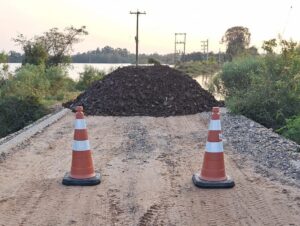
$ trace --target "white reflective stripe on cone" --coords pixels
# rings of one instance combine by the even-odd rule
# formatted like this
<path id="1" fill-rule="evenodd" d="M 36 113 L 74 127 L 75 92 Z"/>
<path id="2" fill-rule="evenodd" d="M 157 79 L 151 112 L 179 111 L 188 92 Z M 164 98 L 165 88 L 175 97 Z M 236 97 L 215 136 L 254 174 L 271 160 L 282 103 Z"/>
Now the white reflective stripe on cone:
<path id="1" fill-rule="evenodd" d="M 207 142 L 206 145 L 206 152 L 216 153 L 223 152 L 223 142 Z"/>
<path id="2" fill-rule="evenodd" d="M 74 151 L 86 151 L 90 150 L 90 145 L 88 140 L 83 141 L 79 141 L 73 140 L 73 144 L 72 149 Z"/>
<path id="3" fill-rule="evenodd" d="M 216 130 L 220 131 L 221 129 L 221 124 L 220 120 L 210 120 L 209 129 L 210 130 Z"/>
<path id="4" fill-rule="evenodd" d="M 87 128 L 85 119 L 76 119 L 75 122 L 75 129 L 86 129 Z"/>

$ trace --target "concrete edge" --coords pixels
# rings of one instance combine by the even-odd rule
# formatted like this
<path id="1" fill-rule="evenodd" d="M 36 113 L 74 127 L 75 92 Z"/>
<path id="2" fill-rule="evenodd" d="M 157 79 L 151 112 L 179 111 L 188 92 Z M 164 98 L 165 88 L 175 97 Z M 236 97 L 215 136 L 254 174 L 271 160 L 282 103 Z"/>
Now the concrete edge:
<path id="1" fill-rule="evenodd" d="M 66 115 L 71 110 L 64 108 L 58 111 L 47 115 L 43 117 L 29 125 L 18 131 L 5 137 L 0 139 L 0 156 L 4 154 L 10 153 L 10 149 L 25 141 L 39 132 L 40 132 L 50 125 L 57 121 Z"/>

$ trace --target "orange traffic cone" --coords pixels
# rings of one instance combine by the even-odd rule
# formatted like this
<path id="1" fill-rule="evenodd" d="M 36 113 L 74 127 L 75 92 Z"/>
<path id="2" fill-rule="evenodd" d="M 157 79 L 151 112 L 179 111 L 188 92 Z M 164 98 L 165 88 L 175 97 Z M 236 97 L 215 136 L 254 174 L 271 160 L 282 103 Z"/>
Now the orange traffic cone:
<path id="1" fill-rule="evenodd" d="M 230 177 L 226 175 L 225 171 L 224 156 L 223 149 L 223 145 L 221 137 L 221 125 L 220 118 L 219 107 L 213 107 L 212 112 L 211 118 L 209 126 L 208 137 L 206 145 L 206 150 L 204 155 L 204 159 L 200 175 L 197 173 L 194 174 L 192 178 L 193 181 L 196 186 L 202 188 L 231 188 L 235 186 L 234 181 Z"/>
<path id="2" fill-rule="evenodd" d="M 87 132 L 86 123 L 84 118 L 83 109 L 82 105 L 76 108 L 76 113 L 75 128 L 73 145 L 71 173 L 66 173 L 63 179 L 62 184 L 67 185 L 76 185 L 85 186 L 96 185 L 100 183 L 101 179 L 100 174 L 95 172 L 94 169 L 92 157 Z"/>

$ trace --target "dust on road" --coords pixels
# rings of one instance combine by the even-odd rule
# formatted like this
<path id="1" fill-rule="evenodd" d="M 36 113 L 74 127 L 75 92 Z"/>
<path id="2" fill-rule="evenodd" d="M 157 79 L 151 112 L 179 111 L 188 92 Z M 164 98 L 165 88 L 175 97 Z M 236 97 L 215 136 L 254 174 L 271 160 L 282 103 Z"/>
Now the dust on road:
<path id="1" fill-rule="evenodd" d="M 70 170 L 74 115 L 70 113 L 60 120 L 32 138 L 23 145 L 12 150 L 10 155 L 0 163 L 0 225 L 136 225 L 144 226 L 149 225 L 284 225 L 297 225 L 300 220 L 300 197 L 298 188 L 283 185 L 275 181 L 271 181 L 253 172 L 251 165 L 244 165 L 242 169 L 235 162 L 236 155 L 231 150 L 231 146 L 225 143 L 226 168 L 228 174 L 234 178 L 236 185 L 233 189 L 223 190 L 205 190 L 195 187 L 191 180 L 192 174 L 200 169 L 207 135 L 207 119 L 200 114 L 185 116 L 163 118 L 145 117 L 87 117 L 89 137 L 93 151 L 93 156 L 95 168 L 100 170 L 102 177 L 101 185 L 90 187 L 66 187 L 60 183 L 65 172 Z"/>

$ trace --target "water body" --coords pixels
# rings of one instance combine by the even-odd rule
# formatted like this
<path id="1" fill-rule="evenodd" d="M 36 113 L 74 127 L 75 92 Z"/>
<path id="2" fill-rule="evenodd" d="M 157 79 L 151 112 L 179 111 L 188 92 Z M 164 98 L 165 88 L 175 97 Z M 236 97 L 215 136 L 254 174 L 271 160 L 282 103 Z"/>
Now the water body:
<path id="1" fill-rule="evenodd" d="M 215 74 L 211 75 L 200 75 L 194 78 L 201 86 L 203 88 L 207 90 L 209 90 L 211 84 L 213 79 L 217 74 L 216 72 Z M 213 93 L 214 97 L 218 100 L 224 100 L 224 96 L 218 93 Z"/>
<path id="2" fill-rule="evenodd" d="M 91 66 L 97 69 L 105 71 L 107 73 L 111 72 L 113 70 L 118 69 L 116 68 L 127 66 L 132 64 L 114 64 L 106 63 L 100 64 L 102 63 L 92 64 L 74 63 L 68 68 L 68 73 L 70 77 L 74 80 L 78 80 L 80 75 L 79 73 L 83 72 L 85 66 Z M 14 73 L 17 68 L 21 67 L 21 63 L 9 63 L 9 71 L 12 73 Z"/>

